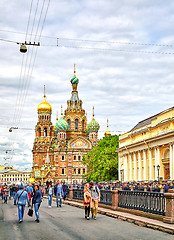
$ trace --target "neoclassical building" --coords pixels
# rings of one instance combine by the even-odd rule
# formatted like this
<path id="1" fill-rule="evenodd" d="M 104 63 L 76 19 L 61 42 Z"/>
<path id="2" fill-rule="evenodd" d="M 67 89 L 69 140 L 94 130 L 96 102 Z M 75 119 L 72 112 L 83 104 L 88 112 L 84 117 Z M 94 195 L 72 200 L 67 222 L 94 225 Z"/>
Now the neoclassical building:
<path id="1" fill-rule="evenodd" d="M 160 178 L 164 180 L 167 179 L 174 180 L 174 107 L 172 107 L 146 119 L 140 122 L 130 131 L 124 134 L 119 137 L 119 149 L 117 150 L 119 154 L 119 179 L 123 181 L 130 181 L 157 180 Z"/>
<path id="2" fill-rule="evenodd" d="M 76 76 L 75 65 L 74 68 L 74 77 L 70 80 L 72 87 L 71 98 L 67 102 L 67 108 L 64 113 L 61 106 L 61 119 L 56 118 L 56 123 L 54 126 L 51 121 L 52 109 L 51 105 L 47 102 L 44 87 L 44 93 L 43 102 L 39 104 L 37 109 L 38 115 L 38 121 L 35 127 L 35 138 L 33 146 L 33 160 L 32 175 L 38 183 L 43 184 L 50 183 L 48 182 L 56 183 L 58 179 L 68 183 L 79 182 L 83 181 L 83 176 L 87 171 L 87 166 L 82 164 L 82 159 L 92 147 L 97 145 L 99 125 L 94 116 L 94 107 L 93 110 L 93 118 L 87 125 L 87 116 L 82 106 L 82 100 L 79 99 L 77 87 L 80 80 Z"/>

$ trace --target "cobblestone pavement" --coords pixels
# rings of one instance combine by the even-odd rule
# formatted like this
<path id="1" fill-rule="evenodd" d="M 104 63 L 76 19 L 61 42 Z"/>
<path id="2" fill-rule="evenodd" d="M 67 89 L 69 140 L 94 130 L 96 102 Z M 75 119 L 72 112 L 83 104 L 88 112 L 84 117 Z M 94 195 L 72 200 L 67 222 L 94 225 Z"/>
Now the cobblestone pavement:
<path id="1" fill-rule="evenodd" d="M 7 205 L 2 203 L 2 200 L 0 200 L 0 240 L 48 240 L 57 240 L 61 239 L 66 240 L 111 240 L 109 239 L 118 240 L 151 240 L 155 239 L 162 240 L 173 240 L 173 235 L 158 231 L 148 228 L 141 227 L 134 224 L 117 219 L 109 217 L 105 215 L 98 214 L 97 220 L 90 219 L 89 221 L 84 218 L 84 210 L 82 209 L 67 205 L 63 205 L 61 208 L 57 208 L 54 201 L 52 209 L 47 207 L 47 200 L 45 199 L 42 204 L 40 210 L 40 223 L 35 223 L 35 216 L 31 217 L 27 216 L 28 206 L 25 210 L 24 222 L 19 225 L 18 220 L 17 207 L 13 205 L 13 200 L 9 200 Z"/>

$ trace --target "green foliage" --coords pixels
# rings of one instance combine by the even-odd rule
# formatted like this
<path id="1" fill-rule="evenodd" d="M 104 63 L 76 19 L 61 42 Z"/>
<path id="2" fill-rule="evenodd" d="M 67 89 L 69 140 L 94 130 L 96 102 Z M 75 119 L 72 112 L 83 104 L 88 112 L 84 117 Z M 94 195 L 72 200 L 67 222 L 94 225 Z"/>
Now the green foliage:
<path id="1" fill-rule="evenodd" d="M 92 180 L 97 182 L 104 181 L 114 180 L 118 179 L 118 155 L 119 154 L 114 151 L 119 147 L 119 141 L 118 143 L 119 137 L 116 135 L 112 135 L 114 136 L 109 136 L 105 137 L 101 140 L 98 141 L 98 146 L 93 148 L 92 151 L 88 152 L 86 156 L 83 157 L 83 164 L 87 164 L 88 171 L 86 175 L 84 176 L 87 181 L 91 181 Z"/>

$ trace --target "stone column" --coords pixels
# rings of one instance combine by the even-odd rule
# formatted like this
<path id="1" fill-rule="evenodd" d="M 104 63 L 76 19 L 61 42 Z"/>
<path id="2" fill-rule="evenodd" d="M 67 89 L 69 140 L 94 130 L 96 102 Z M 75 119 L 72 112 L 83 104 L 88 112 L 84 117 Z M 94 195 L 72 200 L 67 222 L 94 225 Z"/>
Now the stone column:
<path id="1" fill-rule="evenodd" d="M 141 154 L 139 150 L 138 155 L 138 163 L 139 167 L 138 172 L 138 179 L 140 182 L 142 178 L 141 175 L 141 167 L 142 169 L 141 162 Z"/>
<path id="2" fill-rule="evenodd" d="M 125 155 L 124 158 L 124 177 L 123 181 L 127 181 L 128 180 L 127 177 L 127 168 L 128 168 L 127 164 L 128 166 L 127 161 L 127 155 Z"/>
<path id="3" fill-rule="evenodd" d="M 134 151 L 133 155 L 134 161 L 134 179 L 132 180 L 137 181 L 137 168 L 136 155 Z"/>
<path id="4" fill-rule="evenodd" d="M 173 151 L 173 147 L 170 143 L 170 180 L 173 179 L 173 153 L 174 155 Z"/>
<path id="5" fill-rule="evenodd" d="M 115 210 L 118 208 L 118 202 L 119 198 L 118 200 L 119 195 L 118 194 L 118 190 L 113 190 L 111 191 L 112 193 L 112 209 Z"/>
<path id="6" fill-rule="evenodd" d="M 132 159 L 130 153 L 129 156 L 129 180 L 132 181 Z"/>
<path id="7" fill-rule="evenodd" d="M 150 148 L 149 151 L 149 180 L 152 180 L 152 153 Z"/>
<path id="8" fill-rule="evenodd" d="M 147 180 L 146 172 L 147 170 L 146 171 L 147 166 L 146 161 L 147 161 L 146 156 L 146 150 L 144 150 L 143 153 L 143 161 L 144 169 L 143 176 L 143 180 Z"/>
<path id="9" fill-rule="evenodd" d="M 154 179 L 157 180 L 157 168 L 158 162 L 157 164 L 158 159 L 157 152 L 157 148 L 155 148 L 155 172 L 154 170 L 155 174 Z"/>
<path id="10" fill-rule="evenodd" d="M 164 218 L 163 217 L 163 221 L 167 223 L 174 224 L 174 189 L 170 189 L 169 188 L 168 193 L 164 193 L 164 195 L 166 199 L 166 214 Z"/>

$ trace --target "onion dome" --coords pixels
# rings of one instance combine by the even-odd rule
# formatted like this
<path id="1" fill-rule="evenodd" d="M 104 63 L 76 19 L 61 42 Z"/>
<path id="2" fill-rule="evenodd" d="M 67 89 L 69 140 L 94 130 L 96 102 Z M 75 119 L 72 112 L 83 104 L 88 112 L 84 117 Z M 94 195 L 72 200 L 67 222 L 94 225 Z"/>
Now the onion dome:
<path id="1" fill-rule="evenodd" d="M 91 123 L 90 121 L 88 125 L 87 126 L 87 132 L 98 132 L 100 127 L 98 122 L 95 120 L 94 115 L 94 106 L 93 108 L 93 117 L 91 121 Z"/>
<path id="2" fill-rule="evenodd" d="M 78 84 L 79 80 L 75 75 L 71 80 L 70 79 L 71 84 Z"/>
<path id="3" fill-rule="evenodd" d="M 107 120 L 107 128 L 104 134 L 106 138 L 106 136 L 111 136 L 111 133 L 108 127 L 108 118 Z"/>
<path id="4" fill-rule="evenodd" d="M 60 118 L 61 119 L 57 121 L 55 127 L 56 130 L 67 130 L 68 128 L 68 123 L 66 122 L 67 121 L 62 118 L 64 117 Z"/>
<path id="5" fill-rule="evenodd" d="M 75 65 L 74 63 L 74 77 L 70 79 L 72 80 L 70 80 L 71 84 L 75 87 L 75 89 L 73 88 L 76 92 L 77 88 L 76 90 L 77 86 L 78 82 L 79 84 L 79 80 L 76 76 L 76 72 Z"/>
<path id="6" fill-rule="evenodd" d="M 44 98 L 43 102 L 38 105 L 37 111 L 40 112 L 52 112 L 52 108 L 50 104 L 46 101 L 45 88 L 45 84 L 44 86 Z"/>

